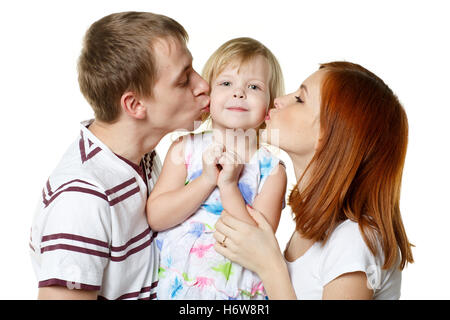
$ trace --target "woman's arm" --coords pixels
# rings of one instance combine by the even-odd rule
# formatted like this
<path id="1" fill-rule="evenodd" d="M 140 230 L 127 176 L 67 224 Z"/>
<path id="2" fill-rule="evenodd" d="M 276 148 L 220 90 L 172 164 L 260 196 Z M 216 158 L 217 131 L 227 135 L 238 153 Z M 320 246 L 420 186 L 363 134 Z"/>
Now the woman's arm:
<path id="1" fill-rule="evenodd" d="M 214 189 L 215 188 L 218 174 L 218 169 L 211 165 L 205 171 L 205 168 L 200 176 L 185 186 L 185 181 L 187 173 L 184 158 L 184 139 L 180 138 L 171 145 L 166 156 L 161 173 L 154 188 L 151 193 L 146 206 L 148 222 L 151 228 L 156 231 L 164 230 L 180 224 L 196 211 Z"/>
<path id="2" fill-rule="evenodd" d="M 238 220 L 228 213 L 224 211 L 220 219 L 216 224 L 216 231 L 214 236 L 217 241 L 214 247 L 217 252 L 248 269 L 256 272 L 263 282 L 267 293 L 270 299 L 297 299 L 284 258 L 280 250 L 274 233 L 270 225 L 259 211 L 247 207 L 248 211 L 256 222 L 257 226 L 250 225 Z M 373 295 L 373 291 L 367 286 L 367 276 L 362 272 L 344 273 L 324 286 L 322 299 L 371 299 Z M 224 239 L 225 235 L 224 247 L 220 244 Z"/>
<path id="3" fill-rule="evenodd" d="M 366 274 L 363 272 L 352 272 L 343 274 L 328 283 L 328 284 L 324 286 L 322 296 L 322 300 L 369 300 L 373 298 L 373 290 L 369 288 Z"/>

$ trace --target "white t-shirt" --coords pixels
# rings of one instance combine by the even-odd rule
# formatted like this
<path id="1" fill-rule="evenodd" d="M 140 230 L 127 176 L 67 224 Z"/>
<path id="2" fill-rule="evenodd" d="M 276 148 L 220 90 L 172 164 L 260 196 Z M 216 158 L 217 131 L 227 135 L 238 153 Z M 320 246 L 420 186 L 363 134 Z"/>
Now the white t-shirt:
<path id="1" fill-rule="evenodd" d="M 305 299 L 309 300 L 322 299 L 323 287 L 333 280 L 345 273 L 361 271 L 366 273 L 368 281 L 366 285 L 374 291 L 373 299 L 381 299 L 386 300 L 395 299 L 399 299 L 400 295 L 401 279 L 401 272 L 398 268 L 399 262 L 394 266 L 387 270 L 382 269 L 384 258 L 383 254 L 379 254 L 376 258 L 371 252 L 367 246 L 360 232 L 358 224 L 350 220 L 346 220 L 339 225 L 334 231 L 327 242 L 323 247 L 319 241 L 317 242 L 299 258 L 292 262 L 286 261 L 292 282 L 298 299 Z"/>
<path id="2" fill-rule="evenodd" d="M 140 167 L 115 154 L 86 128 L 90 121 L 82 123 L 80 135 L 68 149 L 57 167 L 50 176 L 42 191 L 42 199 L 38 204 L 31 230 L 30 249 L 33 266 L 39 283 L 39 287 L 58 285 L 72 289 L 99 290 L 99 299 L 152 299 L 156 297 L 157 274 L 159 261 L 156 246 L 153 241 L 155 235 L 148 225 L 145 212 L 146 200 L 155 183 L 161 168 L 161 163 L 154 151 L 144 156 Z"/>

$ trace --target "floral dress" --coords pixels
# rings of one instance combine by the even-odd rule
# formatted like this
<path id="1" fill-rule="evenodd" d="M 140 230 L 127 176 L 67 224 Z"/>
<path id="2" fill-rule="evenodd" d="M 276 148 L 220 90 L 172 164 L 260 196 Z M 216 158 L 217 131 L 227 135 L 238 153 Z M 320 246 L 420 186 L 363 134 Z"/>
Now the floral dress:
<path id="1" fill-rule="evenodd" d="M 262 282 L 255 273 L 232 262 L 215 251 L 213 247 L 216 241 L 213 237 L 214 227 L 223 209 L 218 188 L 215 188 L 203 204 L 199 207 L 197 211 L 181 224 L 159 233 L 155 240 L 160 252 L 159 280 L 157 290 L 157 299 L 267 299 Z M 258 150 L 244 167 L 238 185 L 246 204 L 252 204 L 256 196 L 261 190 L 264 183 L 274 168 L 276 168 L 280 160 L 263 147 Z M 185 162 L 187 170 L 186 185 L 201 175 L 202 171 L 202 153 L 212 142 L 212 132 L 206 132 L 198 134 L 186 136 L 185 153 Z"/>

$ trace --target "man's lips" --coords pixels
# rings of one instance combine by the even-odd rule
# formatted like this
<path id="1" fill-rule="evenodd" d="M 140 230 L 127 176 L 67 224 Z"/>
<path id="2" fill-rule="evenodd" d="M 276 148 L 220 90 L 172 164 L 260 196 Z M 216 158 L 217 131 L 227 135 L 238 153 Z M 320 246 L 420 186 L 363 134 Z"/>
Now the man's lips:
<path id="1" fill-rule="evenodd" d="M 208 98 L 208 100 L 204 107 L 201 109 L 201 113 L 210 112 L 210 101 Z"/>

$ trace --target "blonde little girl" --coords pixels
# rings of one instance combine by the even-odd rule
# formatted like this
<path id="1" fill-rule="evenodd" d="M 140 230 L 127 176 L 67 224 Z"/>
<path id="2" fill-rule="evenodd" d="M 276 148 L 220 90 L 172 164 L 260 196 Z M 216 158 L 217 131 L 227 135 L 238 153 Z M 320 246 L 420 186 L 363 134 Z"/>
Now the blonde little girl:
<path id="1" fill-rule="evenodd" d="M 226 259 L 214 250 L 214 226 L 224 208 L 237 218 L 247 222 L 254 223 L 245 206 L 250 205 L 263 213 L 275 231 L 278 225 L 286 189 L 286 171 L 280 160 L 263 147 L 259 147 L 259 131 L 263 126 L 268 110 L 273 107 L 274 98 L 283 94 L 283 81 L 280 67 L 274 55 L 261 43 L 251 38 L 238 38 L 226 42 L 210 57 L 205 66 L 203 75 L 210 85 L 210 111 L 212 130 L 180 138 L 171 145 L 165 159 L 161 174 L 149 198 L 147 205 L 148 222 L 154 231 L 160 231 L 155 240 L 160 251 L 159 283 L 157 289 L 157 299 L 265 299 L 266 295 L 261 281 L 256 274 Z M 221 243 L 226 246 L 228 242 L 224 238 Z"/>

